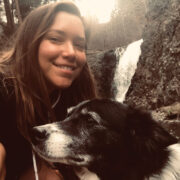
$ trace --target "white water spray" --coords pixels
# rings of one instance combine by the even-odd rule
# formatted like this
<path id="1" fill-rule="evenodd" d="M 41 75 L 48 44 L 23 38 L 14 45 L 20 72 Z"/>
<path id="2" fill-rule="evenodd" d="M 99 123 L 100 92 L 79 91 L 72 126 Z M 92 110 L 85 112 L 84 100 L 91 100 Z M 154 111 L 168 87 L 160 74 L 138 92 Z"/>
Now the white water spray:
<path id="1" fill-rule="evenodd" d="M 131 80 L 134 74 L 137 67 L 137 63 L 139 59 L 141 53 L 141 49 L 140 47 L 143 41 L 142 39 L 139 40 L 134 42 L 128 45 L 125 51 L 122 54 L 122 51 L 120 52 L 119 57 L 119 62 L 116 69 L 114 79 L 114 83 L 117 89 L 117 93 L 115 95 L 115 100 L 120 101 L 118 102 L 123 102 L 125 98 L 127 92 L 131 83 Z"/>

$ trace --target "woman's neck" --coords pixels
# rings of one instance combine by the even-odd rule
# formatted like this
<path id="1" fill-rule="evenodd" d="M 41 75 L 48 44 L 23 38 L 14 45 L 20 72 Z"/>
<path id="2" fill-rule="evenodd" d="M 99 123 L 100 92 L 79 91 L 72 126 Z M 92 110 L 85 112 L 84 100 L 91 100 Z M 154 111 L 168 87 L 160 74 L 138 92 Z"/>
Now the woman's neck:
<path id="1" fill-rule="evenodd" d="M 61 90 L 57 90 L 53 91 L 50 95 L 50 99 L 52 106 L 53 109 L 59 101 L 59 100 L 61 96 Z"/>

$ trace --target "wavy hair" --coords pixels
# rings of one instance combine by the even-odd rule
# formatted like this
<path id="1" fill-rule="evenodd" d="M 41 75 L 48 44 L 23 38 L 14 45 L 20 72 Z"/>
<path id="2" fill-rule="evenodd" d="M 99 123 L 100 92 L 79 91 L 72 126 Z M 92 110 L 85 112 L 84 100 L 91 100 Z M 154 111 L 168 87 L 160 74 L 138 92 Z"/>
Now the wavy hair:
<path id="1" fill-rule="evenodd" d="M 77 16 L 84 22 L 82 18 L 79 10 L 75 4 L 71 2 L 67 1 L 61 1 L 61 2 L 45 5 L 38 8 L 34 10 L 26 17 L 15 35 L 15 40 L 13 48 L 4 54 L 0 61 L 0 73 L 2 74 L 5 81 L 4 82 L 13 83 L 16 100 L 17 125 L 22 135 L 28 139 L 29 135 L 29 131 L 33 126 L 47 123 L 51 122 L 56 121 L 54 113 L 52 109 L 47 87 L 45 81 L 44 77 L 40 69 L 38 61 L 38 52 L 39 46 L 44 36 L 52 25 L 56 15 L 59 11 L 64 11 Z M 76 104 L 83 100 L 95 98 L 96 94 L 93 78 L 87 63 L 86 64 L 79 76 L 73 82 L 71 86 L 63 91 L 62 95 L 66 105 L 68 107 Z M 46 111 L 47 112 L 50 113 L 52 119 L 48 120 Z M 85 31 L 86 38 L 87 38 L 86 29 Z M 7 88 L 6 83 L 5 83 L 5 87 Z"/>

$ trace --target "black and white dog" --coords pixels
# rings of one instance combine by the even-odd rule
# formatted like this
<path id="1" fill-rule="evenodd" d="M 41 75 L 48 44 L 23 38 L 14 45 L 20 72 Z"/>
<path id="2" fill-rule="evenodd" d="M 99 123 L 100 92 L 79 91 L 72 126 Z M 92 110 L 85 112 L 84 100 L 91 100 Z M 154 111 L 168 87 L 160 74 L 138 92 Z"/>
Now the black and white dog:
<path id="1" fill-rule="evenodd" d="M 115 101 L 107 99 L 95 99 L 90 101 L 85 101 L 74 107 L 69 110 L 67 118 L 63 121 L 45 125 L 33 128 L 32 139 L 34 150 L 44 159 L 51 162 L 61 163 L 73 166 L 76 174 L 81 180 L 154 180 L 180 180 L 180 144 L 178 144 L 176 139 L 173 137 L 152 119 L 149 113 L 141 111 Z"/>

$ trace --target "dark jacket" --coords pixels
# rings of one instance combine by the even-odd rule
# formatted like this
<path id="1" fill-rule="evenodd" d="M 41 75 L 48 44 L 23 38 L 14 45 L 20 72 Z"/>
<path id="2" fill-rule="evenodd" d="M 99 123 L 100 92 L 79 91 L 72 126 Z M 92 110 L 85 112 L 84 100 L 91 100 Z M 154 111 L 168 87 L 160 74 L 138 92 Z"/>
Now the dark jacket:
<path id="1" fill-rule="evenodd" d="M 16 104 L 15 95 L 13 89 L 13 87 L 10 87 L 11 96 L 7 95 L 6 91 L 2 84 L 2 80 L 0 80 L 0 141 L 4 146 L 6 150 L 6 164 L 7 176 L 6 180 L 16 180 L 25 169 L 32 166 L 32 152 L 31 147 L 27 140 L 20 134 L 17 128 L 16 121 Z M 63 102 L 62 98 L 60 100 L 54 108 L 57 119 L 58 120 L 62 120 L 66 117 L 67 109 L 63 103 Z"/>

